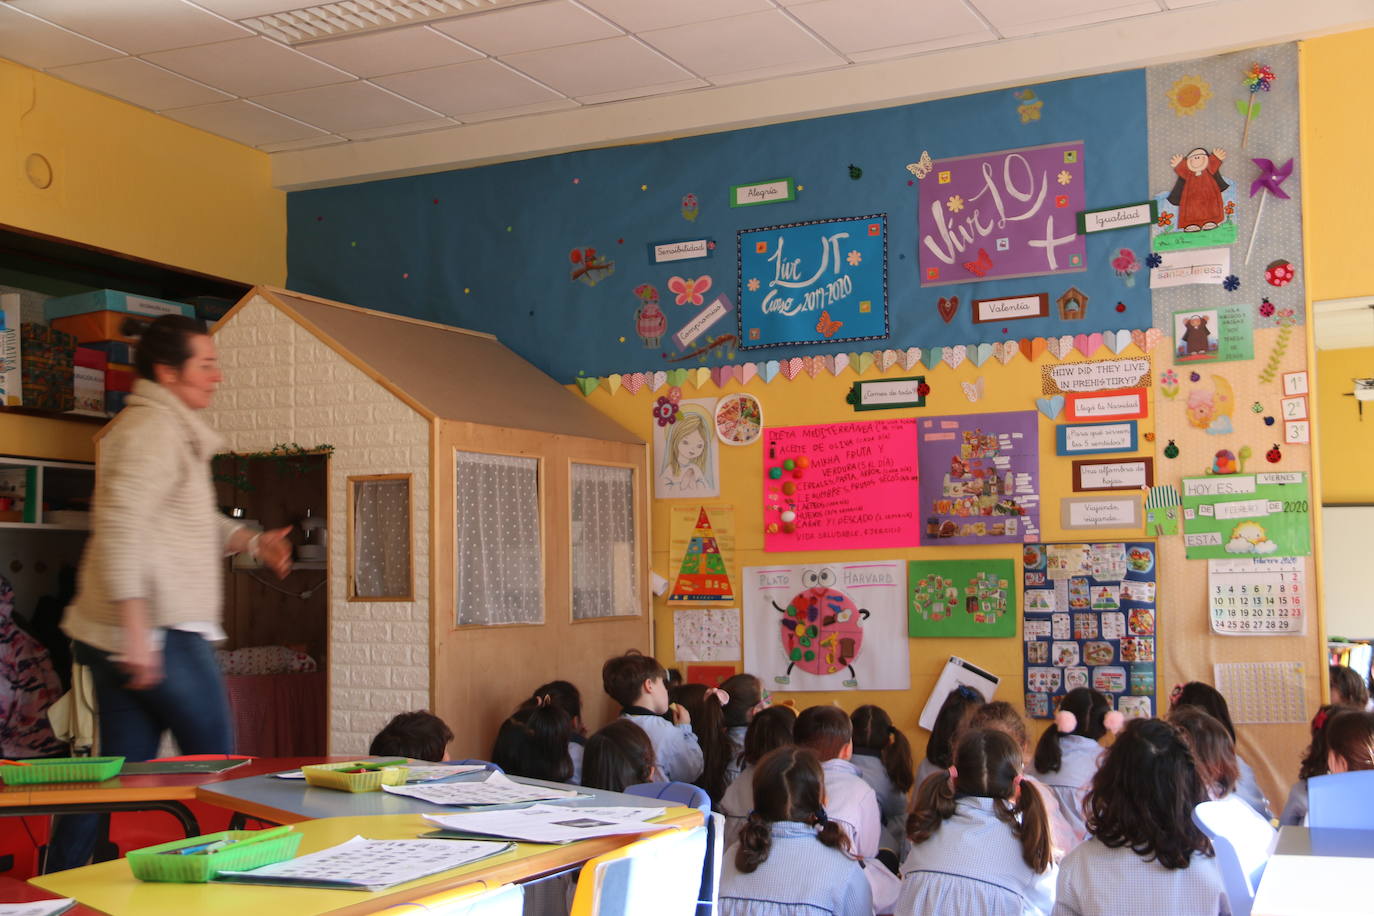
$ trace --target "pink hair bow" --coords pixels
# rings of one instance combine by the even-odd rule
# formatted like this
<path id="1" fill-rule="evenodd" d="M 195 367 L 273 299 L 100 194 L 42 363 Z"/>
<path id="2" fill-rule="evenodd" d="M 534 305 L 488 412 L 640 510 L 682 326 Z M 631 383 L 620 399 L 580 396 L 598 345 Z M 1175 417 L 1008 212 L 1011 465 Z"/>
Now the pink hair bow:
<path id="1" fill-rule="evenodd" d="M 707 689 L 704 694 L 708 697 L 712 697 L 716 698 L 722 707 L 728 704 L 730 700 L 729 693 L 719 688 L 712 687 Z"/>

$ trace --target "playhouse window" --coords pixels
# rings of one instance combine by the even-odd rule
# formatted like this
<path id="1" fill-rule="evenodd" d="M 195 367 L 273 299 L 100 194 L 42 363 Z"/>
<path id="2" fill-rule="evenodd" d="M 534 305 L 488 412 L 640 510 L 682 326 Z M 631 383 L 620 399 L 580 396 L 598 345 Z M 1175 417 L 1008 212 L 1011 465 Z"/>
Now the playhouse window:
<path id="1" fill-rule="evenodd" d="M 572 613 L 574 620 L 637 615 L 640 611 L 637 562 L 636 558 L 634 469 L 630 468 L 575 463 L 571 463 Z"/>
<path id="2" fill-rule="evenodd" d="M 455 455 L 456 477 L 455 501 L 456 517 L 456 625 L 538 624 L 544 622 L 542 543 L 539 484 L 539 459 L 458 451 Z"/>
<path id="3" fill-rule="evenodd" d="M 350 478 L 350 600 L 409 600 L 413 599 L 410 494 L 410 475 L 381 475 Z"/>

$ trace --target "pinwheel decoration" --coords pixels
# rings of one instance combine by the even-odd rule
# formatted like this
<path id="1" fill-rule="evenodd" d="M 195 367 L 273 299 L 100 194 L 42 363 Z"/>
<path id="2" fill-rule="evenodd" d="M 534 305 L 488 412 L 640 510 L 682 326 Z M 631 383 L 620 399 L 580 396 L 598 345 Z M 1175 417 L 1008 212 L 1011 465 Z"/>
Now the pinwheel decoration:
<path id="1" fill-rule="evenodd" d="M 1249 193 L 1252 198 L 1258 194 L 1262 197 L 1247 248 L 1245 260 L 1248 263 L 1262 218 L 1266 199 L 1270 195 L 1283 199 L 1290 199 L 1290 195 L 1281 186 L 1291 175 L 1294 167 L 1292 157 L 1283 164 L 1278 166 L 1269 158 L 1251 158 L 1252 163 L 1259 169 L 1259 175 L 1252 181 Z"/>

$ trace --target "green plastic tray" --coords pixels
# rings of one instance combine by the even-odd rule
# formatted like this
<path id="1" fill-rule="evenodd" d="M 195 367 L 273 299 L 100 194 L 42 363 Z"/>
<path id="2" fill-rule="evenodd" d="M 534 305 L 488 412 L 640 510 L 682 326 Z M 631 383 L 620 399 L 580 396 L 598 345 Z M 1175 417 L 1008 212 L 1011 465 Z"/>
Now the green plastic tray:
<path id="1" fill-rule="evenodd" d="M 275 837 L 251 843 L 232 844 L 212 853 L 180 855 L 167 854 L 172 850 L 229 839 L 240 840 L 250 839 L 261 831 L 227 831 L 165 843 L 129 852 L 126 858 L 132 873 L 139 880 L 153 882 L 203 883 L 213 880 L 221 871 L 249 870 L 289 859 L 295 856 L 303 836 L 293 830 Z"/>
<path id="2" fill-rule="evenodd" d="M 117 776 L 126 758 L 114 757 L 52 758 L 27 761 L 27 766 L 8 765 L 0 766 L 0 780 L 7 786 L 81 782 L 99 782 Z"/>

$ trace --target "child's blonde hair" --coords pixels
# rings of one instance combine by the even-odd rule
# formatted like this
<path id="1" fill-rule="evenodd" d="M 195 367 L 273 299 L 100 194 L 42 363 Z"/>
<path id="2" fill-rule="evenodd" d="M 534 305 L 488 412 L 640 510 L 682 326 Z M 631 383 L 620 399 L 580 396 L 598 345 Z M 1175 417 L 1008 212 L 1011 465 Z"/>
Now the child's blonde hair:
<path id="1" fill-rule="evenodd" d="M 678 450 L 683 440 L 693 432 L 699 433 L 703 440 L 703 449 L 700 455 L 690 461 L 706 476 L 708 470 L 708 456 L 710 445 L 710 438 L 707 434 L 707 418 L 701 410 L 691 407 L 682 407 L 676 421 L 668 431 L 666 443 L 666 463 L 672 474 L 680 474 L 683 469 L 678 460 Z"/>

